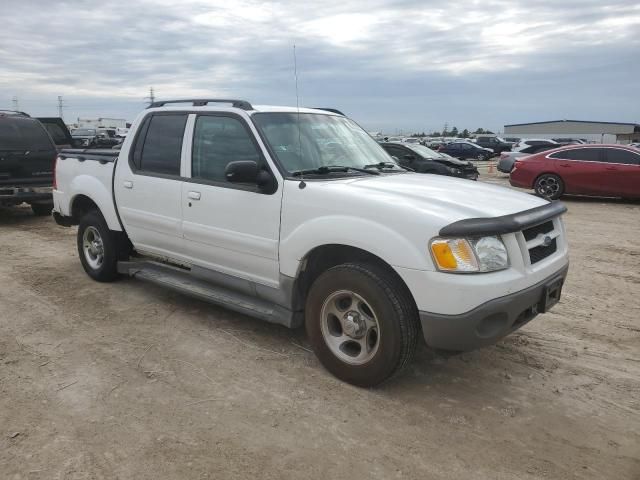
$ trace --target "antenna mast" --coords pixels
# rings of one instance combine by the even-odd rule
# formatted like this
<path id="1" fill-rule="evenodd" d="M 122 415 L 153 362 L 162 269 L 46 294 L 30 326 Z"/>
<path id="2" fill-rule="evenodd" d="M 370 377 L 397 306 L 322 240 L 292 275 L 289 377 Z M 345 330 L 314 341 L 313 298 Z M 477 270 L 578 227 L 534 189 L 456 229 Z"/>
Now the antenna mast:
<path id="1" fill-rule="evenodd" d="M 297 118 L 298 140 L 298 151 L 299 159 L 302 160 L 301 132 L 300 123 L 300 110 L 299 101 L 298 82 L 297 65 L 296 46 L 294 43 L 293 47 L 294 67 L 295 86 L 296 98 Z M 301 189 L 305 188 L 306 184 L 303 179 L 303 175 L 301 173 L 301 180 L 299 186 L 300 190 Z M 301 168 L 305 166 L 301 164 Z M 300 169 L 303 170 L 303 168 Z"/>
<path id="2" fill-rule="evenodd" d="M 18 98 L 17 96 L 13 96 L 12 100 L 13 110 L 15 111 L 19 111 L 19 105 Z"/>

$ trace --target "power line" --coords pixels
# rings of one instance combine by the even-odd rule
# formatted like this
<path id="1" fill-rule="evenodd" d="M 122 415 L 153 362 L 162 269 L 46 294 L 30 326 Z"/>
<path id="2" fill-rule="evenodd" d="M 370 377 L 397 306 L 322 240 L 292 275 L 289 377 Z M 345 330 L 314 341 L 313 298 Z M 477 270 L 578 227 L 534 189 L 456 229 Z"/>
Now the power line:
<path id="1" fill-rule="evenodd" d="M 63 110 L 66 106 L 63 101 L 63 97 L 61 96 L 59 96 L 57 97 L 58 101 L 58 116 L 63 119 L 64 119 L 63 112 Z"/>
<path id="2" fill-rule="evenodd" d="M 154 103 L 155 101 L 155 95 L 153 87 L 150 87 L 149 92 L 149 96 L 145 97 L 145 100 L 149 100 L 149 103 L 150 105 Z"/>

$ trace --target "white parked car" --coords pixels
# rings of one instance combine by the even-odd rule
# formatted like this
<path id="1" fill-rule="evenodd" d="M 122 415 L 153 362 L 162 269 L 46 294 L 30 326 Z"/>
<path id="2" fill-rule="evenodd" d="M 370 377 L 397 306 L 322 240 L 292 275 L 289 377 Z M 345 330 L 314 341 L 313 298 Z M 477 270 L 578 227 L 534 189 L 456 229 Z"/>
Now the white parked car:
<path id="1" fill-rule="evenodd" d="M 532 139 L 522 139 L 512 147 L 512 151 L 517 152 L 515 151 L 520 151 L 532 146 L 547 145 L 557 145 L 558 147 L 562 146 L 559 143 L 549 139 L 540 139 L 534 138 Z"/>
<path id="2" fill-rule="evenodd" d="M 240 99 L 157 102 L 137 117 L 120 151 L 62 150 L 55 165 L 54 218 L 60 225 L 78 225 L 77 248 L 84 271 L 96 281 L 114 281 L 120 274 L 150 281 L 267 321 L 291 327 L 305 325 L 311 345 L 324 366 L 337 377 L 360 386 L 375 386 L 403 368 L 411 360 L 420 336 L 432 347 L 460 352 L 493 344 L 557 303 L 568 268 L 567 242 L 561 215 L 567 210 L 563 205 L 502 187 L 449 177 L 406 172 L 356 123 L 339 114 L 321 110 L 254 106 Z"/>

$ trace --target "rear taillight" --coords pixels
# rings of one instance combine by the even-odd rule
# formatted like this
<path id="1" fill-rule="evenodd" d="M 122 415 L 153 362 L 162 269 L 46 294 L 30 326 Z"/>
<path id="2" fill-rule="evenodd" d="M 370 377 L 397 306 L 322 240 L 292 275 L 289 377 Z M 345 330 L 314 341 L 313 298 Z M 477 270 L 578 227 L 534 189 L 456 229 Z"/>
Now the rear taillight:
<path id="1" fill-rule="evenodd" d="M 56 153 L 53 164 L 53 189 L 56 190 L 57 188 L 56 172 L 57 160 L 58 157 Z"/>

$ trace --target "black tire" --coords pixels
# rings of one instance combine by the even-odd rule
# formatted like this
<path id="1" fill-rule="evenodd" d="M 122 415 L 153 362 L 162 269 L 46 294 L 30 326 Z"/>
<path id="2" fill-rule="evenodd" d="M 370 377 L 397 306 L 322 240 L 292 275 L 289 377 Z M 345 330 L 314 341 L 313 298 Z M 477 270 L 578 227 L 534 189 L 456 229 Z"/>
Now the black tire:
<path id="1" fill-rule="evenodd" d="M 368 264 L 349 263 L 336 266 L 324 272 L 314 281 L 306 300 L 305 317 L 306 332 L 315 353 L 326 369 L 341 380 L 362 387 L 374 387 L 402 370 L 413 359 L 419 334 L 419 319 L 416 307 L 407 289 L 399 280 L 382 268 Z M 323 306 L 335 295 L 342 291 L 354 292 L 370 305 L 370 310 L 377 319 L 378 329 L 376 333 L 377 346 L 371 358 L 362 364 L 352 364 L 342 360 L 331 349 L 324 337 L 322 323 Z M 355 307 L 347 306 L 344 311 L 351 310 Z"/>
<path id="2" fill-rule="evenodd" d="M 555 200 L 561 197 L 564 192 L 564 183 L 558 175 L 547 173 L 539 176 L 534 183 L 534 188 L 536 195 L 537 195 L 550 200 Z"/>
<path id="3" fill-rule="evenodd" d="M 52 204 L 44 204 L 39 203 L 35 204 L 31 204 L 31 208 L 35 216 L 47 216 L 51 215 L 52 210 L 53 206 Z"/>
<path id="4" fill-rule="evenodd" d="M 92 278 L 97 281 L 104 282 L 110 282 L 118 278 L 117 265 L 118 260 L 123 260 L 127 258 L 128 254 L 125 243 L 121 237 L 120 232 L 114 232 L 109 229 L 107 224 L 100 212 L 96 210 L 91 210 L 82 217 L 79 223 L 77 237 L 77 245 L 79 257 L 85 272 Z M 92 258 L 90 254 L 85 252 L 84 242 L 85 238 L 85 233 L 91 233 L 95 236 L 89 238 L 95 238 L 96 230 L 99 235 L 99 239 L 102 246 L 102 261 L 100 262 Z M 95 259 L 99 258 L 98 254 Z"/>

